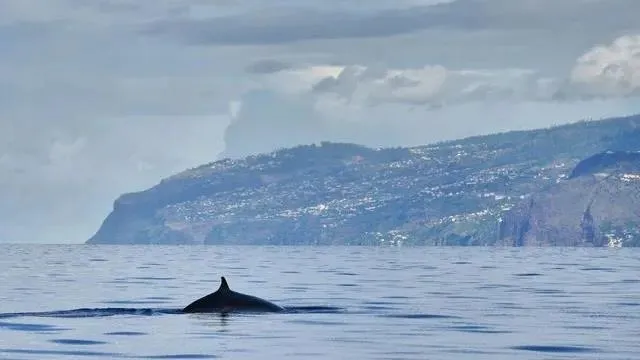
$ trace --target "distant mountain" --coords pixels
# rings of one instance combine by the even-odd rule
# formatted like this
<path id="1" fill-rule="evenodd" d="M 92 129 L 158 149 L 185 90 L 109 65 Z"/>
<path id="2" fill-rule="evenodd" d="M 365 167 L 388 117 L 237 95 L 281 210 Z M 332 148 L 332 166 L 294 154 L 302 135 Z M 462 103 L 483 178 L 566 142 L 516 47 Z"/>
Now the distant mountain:
<path id="1" fill-rule="evenodd" d="M 115 201 L 113 210 L 89 243 L 132 244 L 298 244 L 399 245 L 602 245 L 604 236 L 626 236 L 625 245 L 637 244 L 633 237 L 634 217 L 627 215 L 637 203 L 631 200 L 617 201 L 617 196 L 627 196 L 640 182 L 629 172 L 636 164 L 632 151 L 640 150 L 640 115 L 628 117 L 578 123 L 545 129 L 481 136 L 417 147 L 373 149 L 351 144 L 329 143 L 301 146 L 235 160 L 225 159 L 182 172 L 166 179 L 148 190 L 123 195 Z M 575 202 L 575 213 L 580 213 L 585 240 L 566 240 L 558 237 L 567 236 L 576 239 L 575 232 L 544 232 L 553 228 L 553 214 L 566 209 L 553 204 L 555 193 L 562 202 Z M 616 188 L 608 202 L 618 206 L 614 216 L 600 216 L 600 197 L 589 195 L 592 190 L 607 191 Z M 614 179 L 604 180 L 592 175 L 616 168 Z M 575 219 L 567 212 L 566 226 L 574 227 Z M 547 221 L 543 227 L 535 227 L 539 218 Z M 606 151 L 620 158 L 614 162 Z"/>

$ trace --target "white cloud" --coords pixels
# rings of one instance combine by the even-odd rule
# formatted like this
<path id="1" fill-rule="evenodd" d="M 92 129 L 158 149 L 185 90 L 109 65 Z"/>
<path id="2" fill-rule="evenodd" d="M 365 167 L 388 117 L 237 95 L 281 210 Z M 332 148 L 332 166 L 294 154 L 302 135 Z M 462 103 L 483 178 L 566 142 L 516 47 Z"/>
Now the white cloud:
<path id="1" fill-rule="evenodd" d="M 615 97 L 627 96 L 640 94 L 640 35 L 621 36 L 608 46 L 596 46 L 579 58 L 571 72 L 570 78 L 572 89 L 582 95 L 588 96 Z"/>
<path id="2" fill-rule="evenodd" d="M 522 130 L 557 125 L 574 121 L 624 115 L 640 112 L 640 105 L 637 101 L 621 99 L 601 100 L 578 100 L 570 102 L 558 102 L 529 100 L 515 101 L 469 101 L 450 106 L 443 106 L 438 108 L 394 102 L 383 102 L 375 104 L 352 102 L 335 94 L 313 94 L 309 93 L 287 94 L 271 90 L 262 90 L 259 95 L 250 94 L 242 98 L 242 110 L 227 129 L 225 135 L 225 156 L 239 157 L 260 152 L 267 152 L 277 148 L 317 142 L 324 140 L 353 142 L 375 147 L 380 146 L 402 146 L 426 144 L 438 141 L 511 130 Z"/>
<path id="3" fill-rule="evenodd" d="M 479 101 L 501 101 L 550 100 L 555 90 L 556 80 L 542 77 L 533 70 L 510 69 L 500 70 L 450 70 L 441 65 L 427 65 L 419 68 L 387 69 L 380 67 L 368 67 L 361 65 L 337 66 L 323 66 L 313 65 L 271 73 L 262 76 L 264 88 L 287 93 L 311 93 L 318 98 L 330 94 L 339 97 L 352 104 L 357 103 L 371 105 L 386 103 L 395 103 L 435 107 L 455 105 L 461 103 Z"/>
<path id="4" fill-rule="evenodd" d="M 430 142 L 514 129 L 527 129 L 592 118 L 599 118 L 640 111 L 640 105 L 625 101 L 589 101 L 576 97 L 557 102 L 558 92 L 569 77 L 557 79 L 542 76 L 534 70 L 518 69 L 493 70 L 489 69 L 448 69 L 441 65 L 429 65 L 417 68 L 397 68 L 369 67 L 361 65 L 302 65 L 264 74 L 259 79 L 260 91 L 254 91 L 240 100 L 242 110 L 233 120 L 225 135 L 225 155 L 234 157 L 270 151 L 276 148 L 326 140 L 356 142 L 372 146 L 418 145 Z M 261 136 L 267 131 L 276 136 Z"/>

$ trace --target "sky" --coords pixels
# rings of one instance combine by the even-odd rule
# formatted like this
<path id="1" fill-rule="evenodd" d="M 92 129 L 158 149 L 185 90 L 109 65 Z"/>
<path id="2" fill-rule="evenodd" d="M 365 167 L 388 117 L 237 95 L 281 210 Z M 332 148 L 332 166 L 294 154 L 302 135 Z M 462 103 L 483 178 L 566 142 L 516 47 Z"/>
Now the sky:
<path id="1" fill-rule="evenodd" d="M 538 128 L 582 120 L 640 113 L 640 0 L 269 0 L 2 0 L 0 8 L 0 242 L 27 243 L 82 243 L 94 234 L 120 194 L 143 190 L 177 172 L 224 157 L 238 157 L 321 140 L 353 142 L 371 146 L 407 146 L 509 130 Z"/>

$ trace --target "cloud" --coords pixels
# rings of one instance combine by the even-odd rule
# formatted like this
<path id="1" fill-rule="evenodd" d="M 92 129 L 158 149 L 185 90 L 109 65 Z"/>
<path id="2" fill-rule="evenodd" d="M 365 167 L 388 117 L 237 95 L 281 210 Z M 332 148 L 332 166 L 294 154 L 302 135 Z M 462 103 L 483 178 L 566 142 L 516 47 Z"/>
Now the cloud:
<path id="1" fill-rule="evenodd" d="M 388 69 L 381 67 L 369 67 L 361 65 L 337 66 L 320 65 L 303 68 L 289 69 L 263 76 L 265 86 L 282 92 L 309 92 L 319 97 L 325 95 L 333 95 L 352 103 L 359 103 L 372 106 L 383 103 L 395 103 L 411 105 L 422 105 L 430 107 L 450 106 L 461 103 L 479 101 L 500 101 L 549 100 L 555 90 L 556 80 L 544 77 L 532 70 L 520 69 L 511 69 L 493 70 L 489 69 L 459 70 L 452 70 L 440 65 L 427 65 L 417 68 Z"/>
<path id="2" fill-rule="evenodd" d="M 97 0 L 88 2 L 73 0 L 49 0 L 45 1 L 35 0 L 3 0 L 0 4 L 0 24 L 34 24 L 39 23 L 49 24 L 53 23 L 78 24 L 91 27 L 114 26 L 114 27 L 173 16 L 179 16 L 188 14 L 190 9 L 196 9 L 207 5 L 211 1 L 201 0 L 156 0 L 152 2 L 125 0 Z"/>
<path id="3" fill-rule="evenodd" d="M 191 44 L 240 44 L 244 45 L 261 44 L 278 44 L 306 40 L 372 37 L 390 36 L 414 31 L 420 28 L 425 9 L 405 10 L 390 10 L 374 15 L 310 9 L 304 11 L 281 9 L 276 11 L 237 15 L 207 19 L 177 19 L 158 21 L 144 28 L 143 33 L 150 35 L 173 36 Z"/>
<path id="4" fill-rule="evenodd" d="M 355 38 L 379 38 L 431 30 L 445 29 L 469 31 L 489 31 L 502 30 L 525 31 L 545 29 L 546 34 L 557 30 L 584 31 L 609 31 L 622 28 L 639 28 L 635 14 L 640 12 L 640 3 L 634 0 L 611 0 L 607 1 L 575 0 L 558 1 L 554 0 L 458 0 L 442 2 L 401 2 L 392 8 L 382 6 L 360 7 L 335 7 L 331 1 L 322 6 L 309 6 L 309 2 L 292 6 L 292 2 L 282 2 L 271 8 L 247 8 L 245 12 L 196 18 L 187 16 L 159 19 L 144 27 L 142 32 L 149 35 L 168 36 L 193 44 L 224 44 L 228 45 L 279 44 L 309 40 Z M 605 14 L 615 14 L 614 18 Z"/>
<path id="5" fill-rule="evenodd" d="M 628 113 L 640 111 L 640 107 L 616 100 L 592 102 L 582 96 L 562 97 L 558 95 L 566 90 L 566 83 L 575 81 L 576 70 L 562 79 L 546 77 L 533 70 L 521 69 L 449 69 L 441 65 L 428 65 L 416 68 L 397 68 L 369 67 L 362 65 L 301 65 L 261 75 L 261 91 L 253 91 L 239 101 L 242 110 L 235 116 L 225 134 L 225 156 L 239 157 L 280 148 L 325 140 L 355 142 L 371 146 L 415 145 L 485 133 L 548 126 L 572 121 L 618 115 L 617 111 Z M 577 60 L 577 67 L 586 64 L 592 65 L 594 59 L 606 58 L 607 62 L 634 59 L 635 42 L 627 38 L 616 40 L 614 50 L 591 52 Z M 589 81 L 597 81 L 600 72 L 587 72 Z M 593 85 L 601 91 L 608 90 L 598 84 Z M 267 132 L 272 136 L 264 137 Z"/>
<path id="6" fill-rule="evenodd" d="M 26 126 L 9 128 L 9 134 L 14 142 L 0 138 L 0 189 L 3 200 L 0 204 L 0 213 L 6 238 L 0 240 L 39 242 L 81 242 L 97 228 L 110 209 L 114 199 L 122 193 L 140 190 L 155 184 L 162 178 L 183 170 L 209 161 L 222 151 L 222 130 L 227 126 L 227 121 L 210 116 L 194 117 L 152 116 L 92 119 L 91 126 L 78 126 L 74 129 L 66 124 L 46 128 L 36 123 Z"/>
<path id="7" fill-rule="evenodd" d="M 640 35 L 621 36 L 608 46 L 596 46 L 580 57 L 571 71 L 569 89 L 565 90 L 586 97 L 622 97 L 640 95 Z"/>
<path id="8" fill-rule="evenodd" d="M 263 90 L 241 98 L 241 110 L 225 131 L 225 150 L 221 156 L 234 158 L 271 151 L 278 148 L 325 141 L 353 142 L 374 147 L 422 145 L 439 141 L 504 131 L 529 129 L 557 125 L 578 120 L 603 118 L 640 112 L 640 106 L 637 101 L 629 101 L 624 99 L 592 100 L 578 100 L 570 102 L 560 102 L 525 100 L 519 101 L 469 101 L 452 106 L 432 107 L 394 102 L 385 102 L 374 105 L 361 102 L 352 102 L 335 94 L 285 93 L 274 90 Z"/>
<path id="9" fill-rule="evenodd" d="M 303 143 L 312 143 L 323 140 L 330 136 L 330 130 L 325 123 L 313 109 L 312 99 L 301 97 L 293 97 L 269 91 L 254 90 L 244 95 L 241 102 L 241 106 L 235 109 L 235 115 L 224 133 L 225 148 L 220 157 L 236 157 L 268 152 L 277 148 L 294 146 Z"/>
<path id="10" fill-rule="evenodd" d="M 117 14 L 125 9 L 111 9 L 104 13 L 93 7 L 100 1 L 78 4 L 77 10 L 68 8 L 78 1 L 8 1 L 0 1 L 0 80 L 0 198 L 0 242 L 83 242 L 96 230 L 111 208 L 113 202 L 121 193 L 143 189 L 178 171 L 210 161 L 223 150 L 223 132 L 229 121 L 226 111 L 230 98 L 243 91 L 243 67 L 247 64 L 237 61 L 237 52 L 221 54 L 207 49 L 186 49 L 181 45 L 139 39 L 126 25 L 136 21 L 132 13 L 123 17 Z"/>
<path id="11" fill-rule="evenodd" d="M 291 65 L 283 61 L 278 60 L 274 59 L 264 59 L 252 63 L 245 68 L 246 72 L 250 74 L 265 74 L 274 73 L 291 68 Z"/>
<path id="12" fill-rule="evenodd" d="M 386 0 L 368 0 L 366 8 L 340 0 L 326 0 L 321 2 L 314 0 L 272 0 L 267 3 L 250 0 L 221 1 L 199 0 L 156 0 L 151 2 L 130 0 L 99 0 L 87 2 L 74 0 L 49 0 L 45 2 L 38 0 L 3 0 L 0 4 L 0 24 L 65 22 L 63 23 L 80 23 L 84 25 L 100 26 L 109 25 L 119 26 L 167 20 L 210 20 L 218 18 L 232 19 L 238 17 L 279 13 L 282 10 L 301 10 L 320 11 L 330 9 L 338 13 L 353 11 L 362 12 L 378 12 L 410 7 L 431 5 L 446 2 L 451 0 L 398 0 L 390 3 Z"/>

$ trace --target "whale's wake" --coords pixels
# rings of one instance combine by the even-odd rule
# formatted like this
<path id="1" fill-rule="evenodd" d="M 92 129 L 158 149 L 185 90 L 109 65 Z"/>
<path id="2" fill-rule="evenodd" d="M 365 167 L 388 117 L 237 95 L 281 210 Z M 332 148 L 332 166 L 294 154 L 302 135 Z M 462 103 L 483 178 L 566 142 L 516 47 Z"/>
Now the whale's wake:
<path id="1" fill-rule="evenodd" d="M 0 313 L 0 319 L 4 319 L 24 317 L 71 318 L 88 318 L 99 317 L 122 316 L 154 316 L 167 315 L 184 314 L 182 309 L 170 308 L 119 308 L 109 307 L 107 308 L 82 308 L 66 310 L 35 312 L 26 312 Z M 339 313 L 343 311 L 341 308 L 328 306 L 295 306 L 293 307 L 285 307 L 284 313 Z"/>

